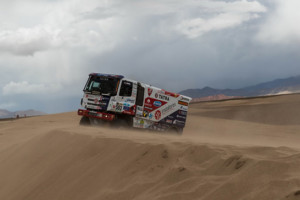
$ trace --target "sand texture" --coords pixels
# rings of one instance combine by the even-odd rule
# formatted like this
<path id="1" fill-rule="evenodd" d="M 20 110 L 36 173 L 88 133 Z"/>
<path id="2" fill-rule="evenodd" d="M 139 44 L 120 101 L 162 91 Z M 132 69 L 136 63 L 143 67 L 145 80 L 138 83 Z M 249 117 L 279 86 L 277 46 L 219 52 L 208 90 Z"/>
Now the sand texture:
<path id="1" fill-rule="evenodd" d="M 118 199 L 127 200 L 195 200 L 300 200 L 300 95 L 285 95 L 275 97 L 196 103 L 190 106 L 187 125 L 182 136 L 169 135 L 143 131 L 114 129 L 107 127 L 85 127 L 78 124 L 80 117 L 74 112 L 22 119 L 11 121 L 0 121 L 0 200 L 114 200 Z"/>

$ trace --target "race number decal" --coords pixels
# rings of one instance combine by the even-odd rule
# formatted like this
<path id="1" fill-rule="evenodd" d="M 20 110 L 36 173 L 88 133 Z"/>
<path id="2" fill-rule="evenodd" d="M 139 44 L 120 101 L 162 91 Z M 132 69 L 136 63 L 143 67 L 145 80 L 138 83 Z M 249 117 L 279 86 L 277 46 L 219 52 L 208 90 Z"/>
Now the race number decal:
<path id="1" fill-rule="evenodd" d="M 117 103 L 116 106 L 116 110 L 117 112 L 121 112 L 122 110 L 122 106 L 124 106 L 120 103 Z"/>

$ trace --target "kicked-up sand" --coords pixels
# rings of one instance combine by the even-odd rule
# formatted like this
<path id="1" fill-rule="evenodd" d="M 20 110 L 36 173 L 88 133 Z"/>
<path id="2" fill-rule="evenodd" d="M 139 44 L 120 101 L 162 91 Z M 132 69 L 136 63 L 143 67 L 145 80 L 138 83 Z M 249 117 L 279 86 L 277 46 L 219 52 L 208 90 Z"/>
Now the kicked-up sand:
<path id="1" fill-rule="evenodd" d="M 79 126 L 80 117 L 74 112 L 28 118 L 11 121 L 0 121 L 0 200 L 114 200 L 118 199 L 125 200 L 155 199 L 160 200 L 293 200 L 300 199 L 300 94 L 292 95 L 212 102 L 195 103 L 190 105 L 186 127 L 182 136 L 171 135 L 144 131 L 114 129 L 107 127 L 87 127 Z"/>

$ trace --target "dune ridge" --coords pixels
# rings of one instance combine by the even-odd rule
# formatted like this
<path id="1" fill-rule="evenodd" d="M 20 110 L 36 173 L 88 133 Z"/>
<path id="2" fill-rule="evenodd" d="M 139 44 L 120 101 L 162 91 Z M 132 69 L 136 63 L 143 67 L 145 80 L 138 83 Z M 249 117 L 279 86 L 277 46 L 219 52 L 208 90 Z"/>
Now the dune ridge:
<path id="1" fill-rule="evenodd" d="M 1 157 L 1 199 L 133 199 L 198 199 L 229 199 L 233 196 L 237 199 L 274 199 L 296 193 L 300 187 L 300 176 L 299 172 L 300 158 L 300 152 L 285 147 L 256 147 L 214 146 L 206 144 L 195 145 L 187 143 L 171 142 L 161 144 L 157 143 L 150 143 L 144 144 L 124 139 L 100 138 L 55 130 L 22 143 L 11 147 L 5 151 L 0 153 Z M 299 177 L 295 178 L 294 173 Z M 295 185 L 291 189 L 290 185 Z M 22 180 L 18 181 L 21 176 Z"/>
<path id="2" fill-rule="evenodd" d="M 97 200 L 102 199 L 144 199 L 173 200 L 188 199 L 215 200 L 241 199 L 246 200 L 267 200 L 271 199 L 286 200 L 295 200 L 300 199 L 300 169 L 299 126 L 294 124 L 275 125 L 267 121 L 251 120 L 253 116 L 237 115 L 234 120 L 230 113 L 226 119 L 223 108 L 228 110 L 233 109 L 237 112 L 243 112 L 244 106 L 262 104 L 284 104 L 291 101 L 290 96 L 287 100 L 267 99 L 220 102 L 209 105 L 205 103 L 192 105 L 189 113 L 187 126 L 183 136 L 178 136 L 133 130 L 122 130 L 105 127 L 82 127 L 78 125 L 79 117 L 73 112 L 9 121 L 0 121 L 0 199 L 13 200 L 26 199 L 30 200 L 75 199 Z M 256 110 L 252 106 L 252 111 L 264 113 L 267 111 L 271 112 L 270 106 L 260 106 Z M 215 106 L 222 109 L 214 109 L 214 115 L 207 116 L 207 110 L 212 110 Z M 296 116 L 298 111 L 290 109 L 290 116 Z M 293 103 L 300 99 L 299 95 L 294 95 Z M 218 116 L 216 112 L 223 113 Z"/>

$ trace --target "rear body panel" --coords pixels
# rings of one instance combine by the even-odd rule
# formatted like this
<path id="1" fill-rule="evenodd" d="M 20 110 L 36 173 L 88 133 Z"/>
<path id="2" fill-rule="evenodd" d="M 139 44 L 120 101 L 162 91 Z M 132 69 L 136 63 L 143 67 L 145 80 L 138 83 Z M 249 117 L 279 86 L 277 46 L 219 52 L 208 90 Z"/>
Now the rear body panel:
<path id="1" fill-rule="evenodd" d="M 161 89 L 144 84 L 145 89 L 144 98 L 144 106 L 138 106 L 136 116 L 134 119 L 134 127 L 143 128 L 148 128 L 158 130 L 164 130 L 173 127 L 184 128 L 186 121 L 188 106 L 191 99 L 187 97 L 174 93 L 169 92 Z"/>

